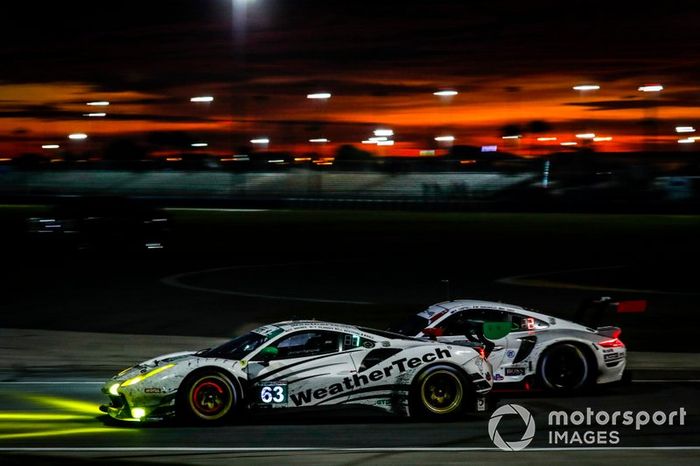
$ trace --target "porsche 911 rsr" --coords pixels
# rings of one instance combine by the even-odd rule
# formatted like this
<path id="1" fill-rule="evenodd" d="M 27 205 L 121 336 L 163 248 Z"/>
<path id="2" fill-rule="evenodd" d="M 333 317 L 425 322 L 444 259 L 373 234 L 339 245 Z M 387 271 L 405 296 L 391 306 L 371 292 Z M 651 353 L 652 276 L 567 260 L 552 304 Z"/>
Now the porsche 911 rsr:
<path id="1" fill-rule="evenodd" d="M 263 326 L 213 349 L 160 356 L 125 370 L 106 382 L 103 388 L 111 403 L 100 408 L 116 420 L 155 421 L 175 416 L 202 422 L 217 422 L 246 410 L 290 408 L 335 408 L 339 405 L 367 405 L 404 416 L 425 416 L 439 419 L 485 410 L 486 396 L 492 387 L 491 366 L 477 349 L 457 343 L 440 343 L 348 325 L 313 321 L 290 321 Z"/>
<path id="2" fill-rule="evenodd" d="M 532 381 L 545 389 L 560 391 L 575 391 L 593 385 L 621 381 L 626 364 L 626 349 L 619 337 L 621 330 L 616 327 L 604 327 L 593 329 L 573 322 L 531 311 L 518 306 L 494 302 L 471 300 L 454 300 L 433 305 L 402 323 L 390 329 L 395 332 L 422 338 L 429 338 L 442 342 L 467 342 L 484 348 L 493 367 L 495 383 L 526 383 Z"/>

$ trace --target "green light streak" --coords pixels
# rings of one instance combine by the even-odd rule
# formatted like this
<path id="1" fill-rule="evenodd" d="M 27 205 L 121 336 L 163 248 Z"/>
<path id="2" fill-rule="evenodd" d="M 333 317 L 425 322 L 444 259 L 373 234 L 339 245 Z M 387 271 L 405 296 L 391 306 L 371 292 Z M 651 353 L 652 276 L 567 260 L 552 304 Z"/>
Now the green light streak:
<path id="1" fill-rule="evenodd" d="M 0 421 L 66 421 L 79 420 L 94 419 L 94 417 L 85 415 L 73 414 L 35 413 L 16 412 L 18 413 L 0 413 Z"/>

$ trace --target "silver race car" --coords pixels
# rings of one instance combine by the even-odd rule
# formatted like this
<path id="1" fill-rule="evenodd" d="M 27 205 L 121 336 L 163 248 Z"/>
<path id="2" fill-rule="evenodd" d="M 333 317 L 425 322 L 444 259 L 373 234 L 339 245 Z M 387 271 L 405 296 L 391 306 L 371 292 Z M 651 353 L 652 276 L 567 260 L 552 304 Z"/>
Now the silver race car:
<path id="1" fill-rule="evenodd" d="M 216 422 L 233 417 L 245 410 L 286 408 L 327 407 L 333 409 L 340 405 L 367 405 L 405 416 L 426 416 L 438 419 L 449 418 L 468 412 L 485 411 L 486 395 L 492 388 L 491 366 L 477 349 L 457 343 L 439 343 L 349 325 L 312 321 L 291 321 L 263 326 L 213 349 L 160 356 L 125 370 L 105 383 L 103 390 L 111 402 L 100 409 L 116 419 L 130 421 L 156 421 L 175 416 L 202 422 Z"/>
<path id="2" fill-rule="evenodd" d="M 621 331 L 618 327 L 603 327 L 594 329 L 562 319 L 534 312 L 518 306 L 494 302 L 471 300 L 454 300 L 433 305 L 390 330 L 401 334 L 430 339 L 441 342 L 468 343 L 483 347 L 494 370 L 493 378 L 496 384 L 509 383 L 523 384 L 527 389 L 534 386 L 555 391 L 576 391 L 593 385 L 621 381 L 626 363 L 626 347 L 619 338 Z"/>

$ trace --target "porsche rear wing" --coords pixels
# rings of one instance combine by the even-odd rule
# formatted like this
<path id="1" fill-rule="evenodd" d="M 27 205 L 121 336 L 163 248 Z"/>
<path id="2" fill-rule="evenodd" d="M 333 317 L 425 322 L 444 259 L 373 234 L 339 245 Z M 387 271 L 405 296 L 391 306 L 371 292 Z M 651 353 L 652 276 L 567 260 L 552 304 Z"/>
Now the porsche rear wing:
<path id="1" fill-rule="evenodd" d="M 622 331 L 619 327 L 611 326 L 603 326 L 605 327 L 600 327 L 596 329 L 596 333 L 603 336 L 610 338 L 618 338 Z"/>
<path id="2" fill-rule="evenodd" d="M 645 312 L 647 307 L 647 300 L 614 300 L 610 297 L 601 297 L 594 299 L 585 301 L 581 304 L 574 317 L 574 321 L 591 328 L 600 329 L 611 328 L 620 317 L 619 314 L 632 314 Z"/>

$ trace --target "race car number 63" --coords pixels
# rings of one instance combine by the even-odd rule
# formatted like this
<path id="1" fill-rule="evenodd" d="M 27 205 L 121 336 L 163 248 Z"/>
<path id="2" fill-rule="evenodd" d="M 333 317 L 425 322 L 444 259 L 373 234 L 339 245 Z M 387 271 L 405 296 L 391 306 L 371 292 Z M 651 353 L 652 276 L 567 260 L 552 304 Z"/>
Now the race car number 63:
<path id="1" fill-rule="evenodd" d="M 267 404 L 274 403 L 282 403 L 286 402 L 286 386 L 280 385 L 268 385 L 261 388 L 260 394 L 260 398 L 262 402 Z"/>

